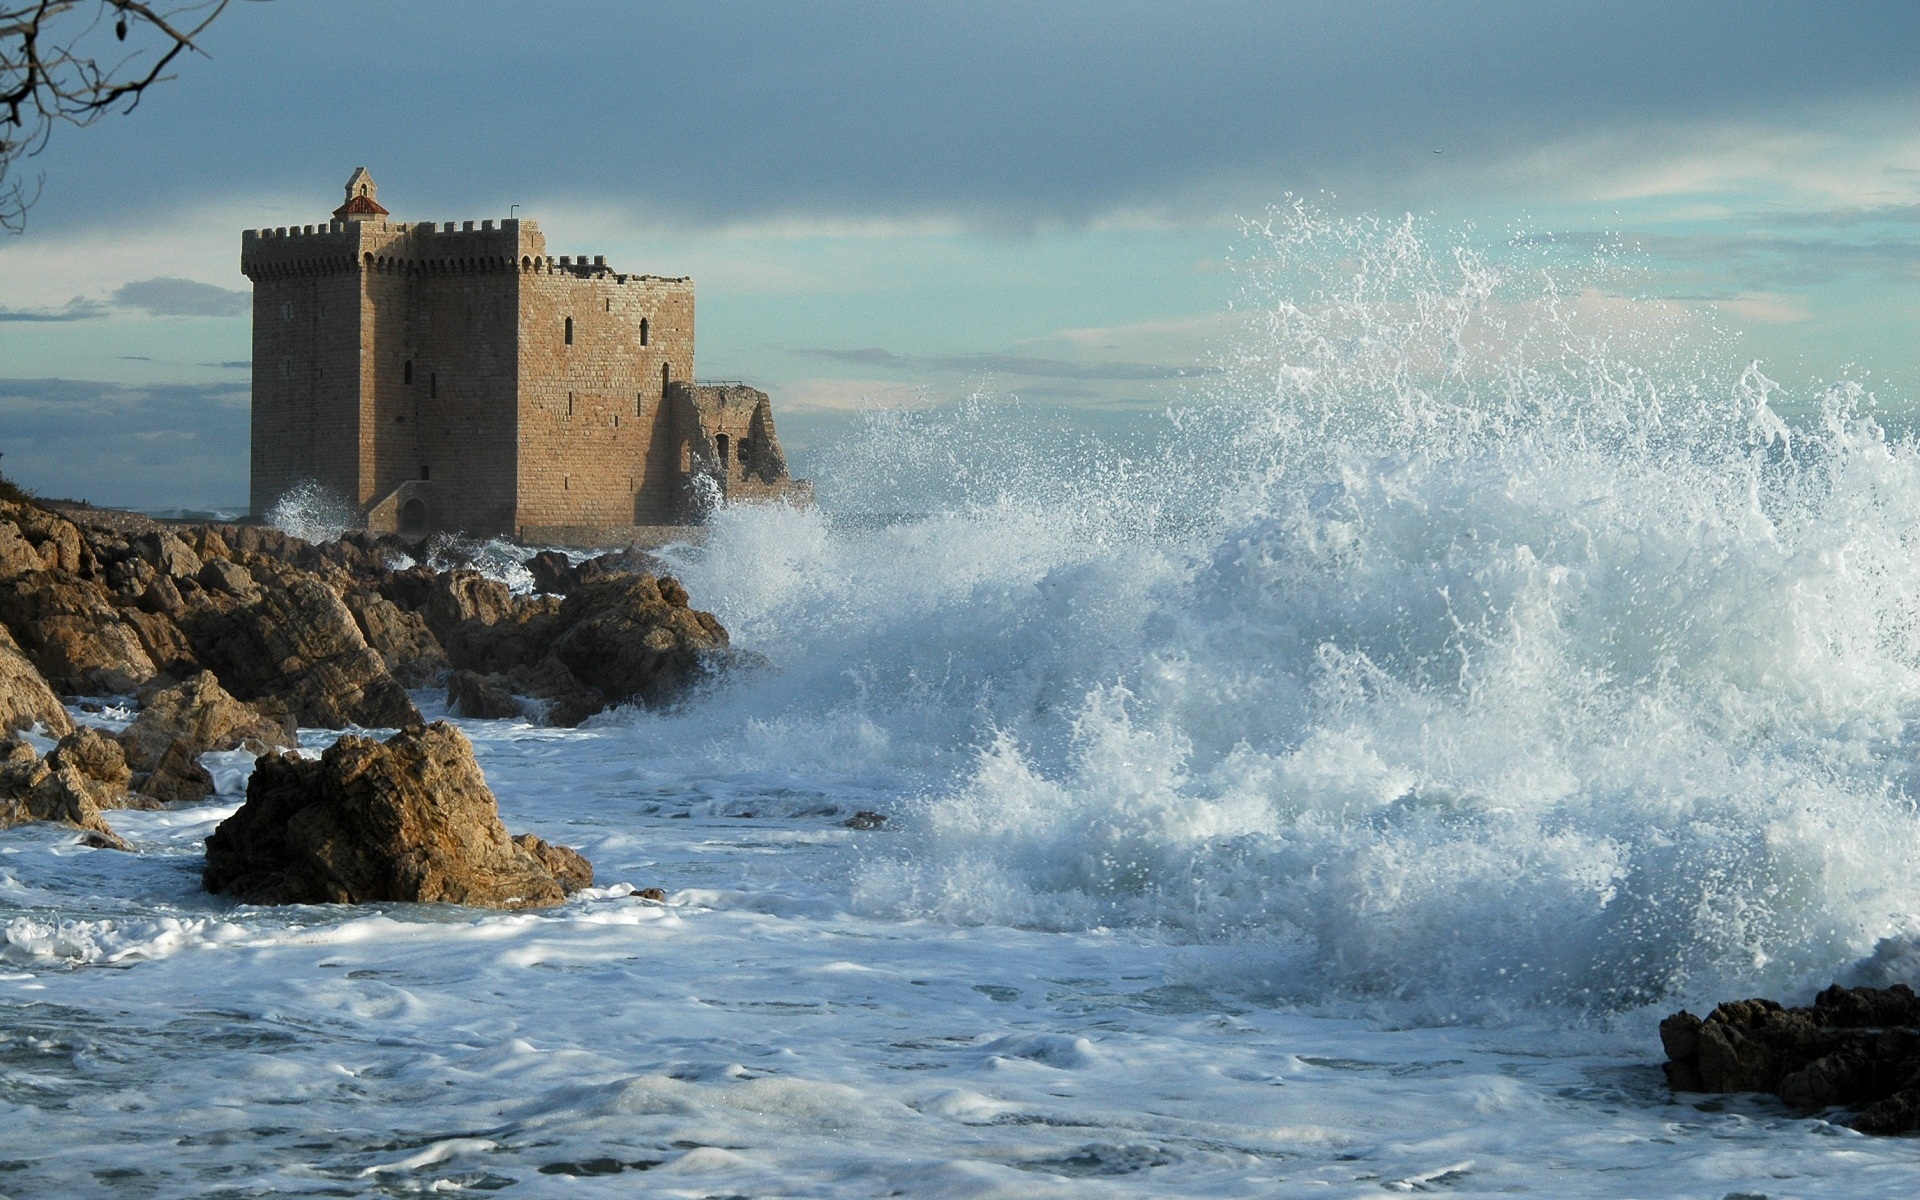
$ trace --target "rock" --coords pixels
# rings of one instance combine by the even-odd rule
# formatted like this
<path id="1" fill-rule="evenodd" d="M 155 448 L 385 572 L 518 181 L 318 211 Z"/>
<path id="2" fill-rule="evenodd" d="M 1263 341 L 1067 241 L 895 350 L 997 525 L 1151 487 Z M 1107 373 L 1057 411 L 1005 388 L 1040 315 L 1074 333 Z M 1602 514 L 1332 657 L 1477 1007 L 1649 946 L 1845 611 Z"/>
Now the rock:
<path id="1" fill-rule="evenodd" d="M 0 734 L 0 829 L 38 820 L 67 824 L 84 831 L 86 844 L 102 848 L 131 849 L 106 822 L 94 797 L 100 784 L 86 776 L 72 760 L 55 762 L 40 759 L 30 746 L 11 734 Z"/>
<path id="2" fill-rule="evenodd" d="M 632 893 L 638 898 L 663 904 L 667 899 L 667 895 L 663 888 L 656 887 L 648 887 Z"/>
<path id="3" fill-rule="evenodd" d="M 535 589 L 541 593 L 564 594 L 569 591 L 575 580 L 573 563 L 565 553 L 547 549 L 526 560 L 524 565 L 532 576 Z"/>
<path id="4" fill-rule="evenodd" d="M 420 613 L 405 611 L 378 592 L 356 591 L 346 596 L 346 603 L 368 644 L 378 652 L 397 681 L 406 687 L 424 687 L 436 682 L 451 668 L 448 656 Z"/>
<path id="5" fill-rule="evenodd" d="M 165 530 L 156 530 L 136 536 L 129 541 L 138 554 L 160 574 L 179 580 L 194 579 L 202 569 L 201 559 L 186 543 L 173 533 Z"/>
<path id="6" fill-rule="evenodd" d="M 73 725 L 64 708 L 46 681 L 22 652 L 5 627 L 0 625 L 0 735 L 9 730 L 28 728 L 38 722 L 52 736 L 64 735 L 72 730 Z"/>
<path id="7" fill-rule="evenodd" d="M 258 754 L 297 747 L 297 738 L 291 717 L 282 706 L 272 713 L 239 701 L 224 690 L 212 673 L 203 671 L 179 684 L 145 694 L 141 710 L 121 736 L 129 768 L 140 775 L 138 791 L 156 800 L 172 802 L 204 799 L 214 793 L 212 778 L 197 761 L 206 752 L 244 748 Z"/>
<path id="8" fill-rule="evenodd" d="M 206 559 L 197 576 L 200 585 L 210 591 L 226 594 L 245 601 L 251 601 L 257 598 L 259 590 L 252 576 L 245 567 L 223 556 Z"/>
<path id="9" fill-rule="evenodd" d="M 50 767 L 72 766 L 90 784 L 90 797 L 100 809 L 138 806 L 129 802 L 128 794 L 131 777 L 120 742 L 97 728 L 82 725 L 63 737 L 49 754 L 47 760 Z"/>
<path id="10" fill-rule="evenodd" d="M 508 719 L 521 717 L 525 714 L 522 704 L 512 693 L 509 679 L 502 675 L 483 675 L 470 671 L 453 671 L 447 677 L 448 710 L 452 715 L 472 719 Z"/>
<path id="11" fill-rule="evenodd" d="M 45 565 L 37 549 L 21 533 L 17 525 L 7 520 L 0 520 L 0 579 L 8 579 L 45 570 Z"/>
<path id="12" fill-rule="evenodd" d="M 512 842 L 542 864 L 568 894 L 592 886 L 594 876 L 591 864 L 582 854 L 570 848 L 549 843 L 531 833 L 513 836 Z"/>
<path id="13" fill-rule="evenodd" d="M 420 722 L 419 713 L 382 658 L 366 641 L 348 608 L 333 589 L 313 576 L 293 571 L 271 586 L 263 586 L 259 602 L 223 611 L 211 608 L 191 614 L 181 623 L 200 659 L 236 697 L 249 701 L 270 695 L 282 700 L 302 725 L 324 727 L 400 727 Z"/>
<path id="14" fill-rule="evenodd" d="M 850 829 L 866 831 L 876 830 L 884 826 L 888 818 L 884 814 L 867 810 L 861 810 L 843 822 L 843 826 Z"/>
<path id="15" fill-rule="evenodd" d="M 583 684 L 597 690 L 616 703 L 635 700 L 653 707 L 675 702 L 707 669 L 707 655 L 727 649 L 727 632 L 711 614 L 691 610 L 685 590 L 671 577 L 614 576 L 576 588 L 561 608 L 551 654 Z"/>
<path id="16" fill-rule="evenodd" d="M 1721 1003 L 1704 1021 L 1684 1011 L 1669 1016 L 1660 1026 L 1669 1082 L 1676 1090 L 1716 1092 L 1766 1091 L 1808 1112 L 1842 1105 L 1859 1110 L 1849 1123 L 1866 1133 L 1901 1133 L 1920 1129 L 1920 997 L 1902 983 L 1889 988 L 1843 988 L 1836 984 L 1818 995 L 1812 1007 L 1788 1008 L 1765 998 Z"/>
<path id="17" fill-rule="evenodd" d="M 547 860 L 508 836 L 467 739 L 449 723 L 403 729 L 383 744 L 361 736 L 344 735 L 316 762 L 288 755 L 262 757 L 249 783 L 246 803 L 208 837 L 204 886 L 251 903 L 361 903 L 377 901 L 444 902 L 513 909 L 541 907 L 561 902 L 569 888 L 547 863 L 553 860 L 571 880 L 579 878 L 583 868 L 544 844 Z"/>
<path id="18" fill-rule="evenodd" d="M 0 623 L 9 627 L 19 645 L 54 689 L 67 694 L 125 694 L 154 677 L 158 670 L 133 631 L 101 585 L 78 577 L 60 567 L 0 583 Z"/>

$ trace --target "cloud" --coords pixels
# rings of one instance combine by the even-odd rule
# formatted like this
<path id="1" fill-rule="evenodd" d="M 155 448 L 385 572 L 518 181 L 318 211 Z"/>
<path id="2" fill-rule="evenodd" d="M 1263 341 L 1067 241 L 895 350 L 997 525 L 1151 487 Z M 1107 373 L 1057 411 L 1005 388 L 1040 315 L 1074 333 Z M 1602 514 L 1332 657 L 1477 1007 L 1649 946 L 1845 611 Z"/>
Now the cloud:
<path id="1" fill-rule="evenodd" d="M 1132 0 L 987 1 L 966 5 L 795 5 L 766 0 L 659 6 L 592 0 L 541 11 L 542 44 L 584 47 L 637 70 L 581 70 L 564 56 L 528 55 L 524 3 L 487 0 L 457 6 L 340 0 L 330 5 L 250 5 L 230 10 L 203 40 L 209 58 L 188 64 L 138 114 L 55 140 L 43 161 L 49 180 L 36 222 L 108 222 L 239 193 L 312 195 L 309 221 L 329 209 L 353 165 L 368 164 L 399 211 L 458 218 L 573 200 L 615 202 L 663 222 L 736 230 L 1019 228 L 1218 217 L 1221 196 L 1328 187 L 1366 206 L 1435 193 L 1429 185 L 1522 164 L 1585 185 L 1584 147 L 1606 145 L 1620 176 L 1630 194 L 1792 167 L 1806 127 L 1858 130 L 1848 112 L 1873 110 L 1888 129 L 1909 117 L 1920 88 L 1920 5 L 1839 1 L 1829 4 L 1544 0 L 1352 5 L 1348 0 L 1222 0 L 1204 9 Z M 1777 130 L 1760 158 L 1712 150 L 1716 131 Z M 1675 153 L 1642 134 L 1673 125 L 1685 113 Z"/>
<path id="2" fill-rule="evenodd" d="M 40 494 L 84 498 L 103 505 L 143 508 L 183 505 L 204 507 L 243 504 L 247 490 L 246 469 L 250 428 L 248 388 L 233 384 L 132 387 L 92 381 L 52 379 L 0 379 L 0 444 L 6 475 Z"/>
<path id="3" fill-rule="evenodd" d="M 153 316 L 233 317 L 251 314 L 252 292 L 223 288 L 182 278 L 157 277 L 126 283 L 112 294 L 113 303 L 122 307 L 141 309 Z"/>
<path id="4" fill-rule="evenodd" d="M 1043 378 L 1110 381 L 1150 381 L 1167 380 L 1205 373 L 1207 368 L 1170 366 L 1135 362 L 1076 362 L 1067 360 L 1006 354 L 979 354 L 952 356 L 902 356 L 878 347 L 855 349 L 796 348 L 789 352 L 800 356 L 871 367 L 878 366 L 913 371 L 988 373 Z"/>
<path id="5" fill-rule="evenodd" d="M 64 322 L 89 320 L 107 315 L 110 310 L 100 302 L 80 297 L 76 297 L 65 306 L 57 309 L 49 308 L 0 308 L 0 322 Z"/>

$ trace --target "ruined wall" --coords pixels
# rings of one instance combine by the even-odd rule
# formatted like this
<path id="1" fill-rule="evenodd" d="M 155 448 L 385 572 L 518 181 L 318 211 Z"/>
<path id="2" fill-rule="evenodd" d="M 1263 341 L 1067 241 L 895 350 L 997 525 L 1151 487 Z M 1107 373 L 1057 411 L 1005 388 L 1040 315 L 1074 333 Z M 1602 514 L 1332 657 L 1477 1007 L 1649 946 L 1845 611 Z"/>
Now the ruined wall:
<path id="1" fill-rule="evenodd" d="M 518 527 L 610 527 L 671 521 L 678 483 L 666 422 L 665 390 L 669 381 L 687 379 L 693 370 L 694 296 L 691 280 L 614 273 L 602 260 L 532 258 L 521 263 L 519 320 Z"/>

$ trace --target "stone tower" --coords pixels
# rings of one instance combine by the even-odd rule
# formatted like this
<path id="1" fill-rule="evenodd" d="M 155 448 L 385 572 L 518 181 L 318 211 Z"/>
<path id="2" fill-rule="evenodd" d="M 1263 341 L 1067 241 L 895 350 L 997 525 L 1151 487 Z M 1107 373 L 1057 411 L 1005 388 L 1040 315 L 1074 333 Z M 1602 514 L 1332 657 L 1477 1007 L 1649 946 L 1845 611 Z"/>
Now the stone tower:
<path id="1" fill-rule="evenodd" d="M 257 517 L 302 483 L 316 483 L 353 505 L 369 528 L 410 532 L 453 530 L 540 542 L 589 544 L 657 540 L 668 526 L 698 520 L 712 499 L 806 499 L 807 486 L 789 478 L 766 394 L 742 386 L 693 383 L 694 291 L 691 279 L 617 273 L 600 257 L 551 257 L 533 220 L 394 223 L 364 166 L 348 179 L 345 201 L 325 225 L 244 231 L 241 267 L 254 284 L 251 508 Z"/>

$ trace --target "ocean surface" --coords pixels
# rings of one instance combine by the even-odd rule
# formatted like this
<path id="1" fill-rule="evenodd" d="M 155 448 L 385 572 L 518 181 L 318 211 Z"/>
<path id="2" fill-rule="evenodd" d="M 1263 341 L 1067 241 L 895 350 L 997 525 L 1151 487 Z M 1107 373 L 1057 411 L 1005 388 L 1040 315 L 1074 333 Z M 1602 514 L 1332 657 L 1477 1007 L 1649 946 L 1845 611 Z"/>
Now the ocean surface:
<path id="1" fill-rule="evenodd" d="M 1403 223 L 1335 220 L 1296 206 L 1249 229 L 1241 333 L 1177 408 L 1132 442 L 1028 437 L 1013 399 L 872 414 L 863 437 L 819 460 L 820 508 L 723 510 L 703 543 L 667 552 L 692 595 L 773 666 L 715 683 L 676 712 L 612 712 L 577 730 L 464 720 L 509 827 L 583 849 L 598 885 L 555 910 L 515 915 L 412 906 L 251 909 L 199 891 L 202 839 L 241 802 L 248 756 L 209 755 L 221 792 L 208 804 L 112 817 L 140 854 L 90 850 L 56 827 L 18 828 L 0 839 L 0 1192 L 12 1197 L 374 1195 L 984 1197 L 1183 1196 L 1910 1197 L 1920 1179 L 1920 1139 L 1869 1139 L 1761 1098 L 1670 1095 L 1654 1028 L 1665 1012 L 1758 993 L 1801 1002 L 1826 983 L 1920 979 L 1920 454 L 1854 382 L 1788 394 L 1719 332 L 1670 306 L 1623 302 L 1616 264 L 1525 244 L 1480 250 Z M 77 714 L 110 726 L 130 715 L 109 701 Z"/>

